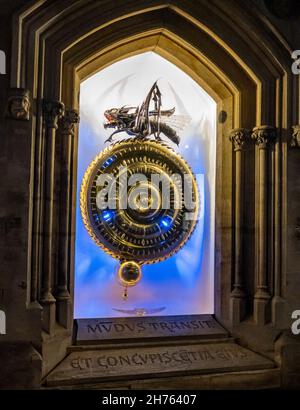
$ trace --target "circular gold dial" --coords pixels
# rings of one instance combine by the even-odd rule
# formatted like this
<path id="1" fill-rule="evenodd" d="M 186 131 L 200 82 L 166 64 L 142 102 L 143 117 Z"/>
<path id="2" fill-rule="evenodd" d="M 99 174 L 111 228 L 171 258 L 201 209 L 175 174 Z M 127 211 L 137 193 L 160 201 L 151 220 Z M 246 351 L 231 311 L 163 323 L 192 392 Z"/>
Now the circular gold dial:
<path id="1" fill-rule="evenodd" d="M 157 262 L 168 258 L 180 249 L 186 242 L 195 228 L 199 207 L 199 195 L 195 178 L 189 166 L 181 156 L 165 144 L 153 140 L 136 138 L 130 138 L 111 145 L 99 154 L 92 162 L 85 173 L 82 184 L 80 198 L 81 213 L 87 230 L 98 246 L 117 259 L 125 261 L 135 261 L 140 264 Z"/>

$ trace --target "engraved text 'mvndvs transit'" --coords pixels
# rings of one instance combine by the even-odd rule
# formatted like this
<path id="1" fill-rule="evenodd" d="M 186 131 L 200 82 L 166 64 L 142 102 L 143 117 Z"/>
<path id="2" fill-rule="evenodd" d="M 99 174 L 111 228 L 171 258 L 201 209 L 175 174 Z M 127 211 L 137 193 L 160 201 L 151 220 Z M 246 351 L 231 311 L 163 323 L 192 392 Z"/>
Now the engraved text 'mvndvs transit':
<path id="1" fill-rule="evenodd" d="M 136 317 L 124 318 L 90 319 L 76 319 L 77 331 L 77 344 L 95 343 L 101 340 L 105 340 L 141 338 L 159 338 L 173 336 L 183 336 L 188 337 L 195 336 L 224 338 L 228 336 L 228 332 L 216 321 L 212 315 L 190 315 L 186 316 L 149 316 L 141 318 Z"/>
<path id="2" fill-rule="evenodd" d="M 214 322 L 209 320 L 193 320 L 189 321 L 171 321 L 149 322 L 142 321 L 135 323 L 130 322 L 126 323 L 119 323 L 107 321 L 102 321 L 95 324 L 87 324 L 87 333 L 109 333 L 113 331 L 119 333 L 127 331 L 141 333 L 149 331 L 156 332 L 167 331 L 171 333 L 180 333 L 180 331 L 188 329 L 192 330 L 201 329 L 210 329 L 216 327 Z"/>

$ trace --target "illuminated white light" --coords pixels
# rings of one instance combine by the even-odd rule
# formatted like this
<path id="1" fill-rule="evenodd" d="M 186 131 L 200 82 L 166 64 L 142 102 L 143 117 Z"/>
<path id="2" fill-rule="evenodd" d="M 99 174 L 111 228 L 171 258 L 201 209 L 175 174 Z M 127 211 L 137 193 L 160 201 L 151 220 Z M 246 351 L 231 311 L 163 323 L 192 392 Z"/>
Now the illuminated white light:
<path id="1" fill-rule="evenodd" d="M 112 130 L 103 128 L 104 110 L 125 105 L 136 106 L 142 102 L 153 83 L 157 80 L 162 93 L 163 109 L 175 108 L 175 115 L 188 115 L 193 119 L 187 129 L 177 131 L 182 141 L 178 147 L 170 142 L 161 134 L 162 139 L 183 156 L 193 170 L 194 174 L 202 174 L 200 185 L 200 219 L 192 237 L 179 253 L 167 260 L 156 264 L 143 266 L 143 278 L 139 285 L 131 290 L 129 299 L 125 303 L 120 297 L 120 286 L 115 274 L 119 263 L 97 247 L 86 232 L 78 210 L 76 225 L 76 255 L 75 318 L 125 316 L 112 309 L 125 307 L 130 310 L 140 306 L 150 310 L 158 306 L 165 306 L 164 315 L 213 313 L 214 305 L 214 219 L 216 131 L 216 105 L 212 98 L 181 70 L 157 54 L 150 52 L 125 59 L 102 70 L 82 83 L 80 94 L 80 113 L 81 119 L 79 137 L 78 180 L 79 188 L 84 173 L 87 167 L 97 154 L 109 145 L 104 143 Z M 115 141 L 130 137 L 124 133 L 114 136 Z M 163 224 L 161 228 L 167 232 L 168 228 Z M 110 223 L 104 220 L 102 211 L 102 223 Z"/>

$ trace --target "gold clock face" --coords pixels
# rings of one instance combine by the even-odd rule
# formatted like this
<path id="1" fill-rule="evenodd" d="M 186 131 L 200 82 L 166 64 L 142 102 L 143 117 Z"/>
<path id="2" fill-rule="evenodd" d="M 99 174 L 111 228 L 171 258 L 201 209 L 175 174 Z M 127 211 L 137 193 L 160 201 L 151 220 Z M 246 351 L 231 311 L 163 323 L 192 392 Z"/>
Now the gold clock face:
<path id="1" fill-rule="evenodd" d="M 80 204 L 82 216 L 86 229 L 96 244 L 112 256 L 120 260 L 129 261 L 134 261 L 141 265 L 161 261 L 176 253 L 187 242 L 195 227 L 199 209 L 199 195 L 196 180 L 190 168 L 183 158 L 169 147 L 163 143 L 148 139 L 130 138 L 111 145 L 104 150 L 92 161 L 85 174 L 82 183 L 80 197 Z"/>

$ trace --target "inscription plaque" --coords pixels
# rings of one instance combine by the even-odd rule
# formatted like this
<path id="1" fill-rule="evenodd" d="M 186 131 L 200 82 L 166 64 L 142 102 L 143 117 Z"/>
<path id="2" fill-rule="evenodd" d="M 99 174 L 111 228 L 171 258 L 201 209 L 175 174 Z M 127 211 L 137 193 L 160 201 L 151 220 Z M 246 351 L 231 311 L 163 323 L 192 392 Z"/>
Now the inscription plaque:
<path id="1" fill-rule="evenodd" d="M 145 338 L 149 339 L 154 338 L 161 338 L 173 336 L 187 337 L 190 336 L 200 336 L 204 338 L 215 338 L 228 336 L 227 331 L 216 321 L 212 315 L 190 315 L 186 316 L 167 316 L 124 318 L 98 319 L 77 319 L 77 344 L 86 344 L 97 343 L 102 340 L 111 340 L 139 338 L 140 339 Z"/>
<path id="2" fill-rule="evenodd" d="M 61 385 L 102 381 L 108 379 L 140 378 L 154 376 L 168 376 L 177 374 L 201 374 L 206 373 L 264 369 L 274 367 L 274 362 L 259 355 L 232 342 L 204 343 L 176 346 L 137 347 L 79 351 L 72 352 L 46 379 L 49 386 L 57 384 Z"/>

